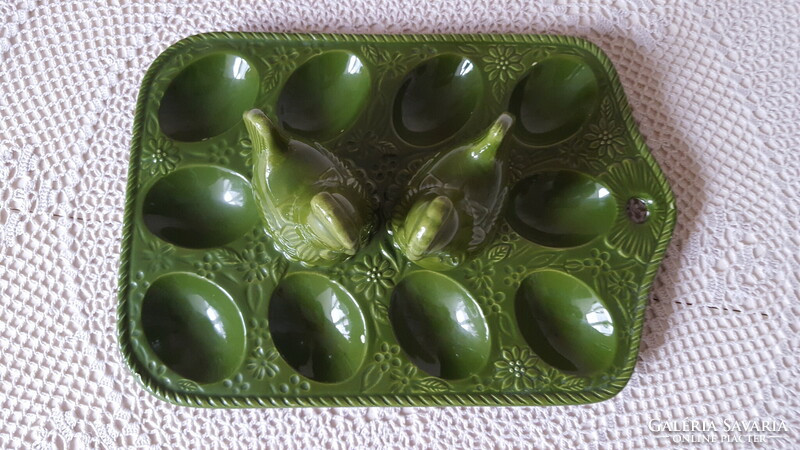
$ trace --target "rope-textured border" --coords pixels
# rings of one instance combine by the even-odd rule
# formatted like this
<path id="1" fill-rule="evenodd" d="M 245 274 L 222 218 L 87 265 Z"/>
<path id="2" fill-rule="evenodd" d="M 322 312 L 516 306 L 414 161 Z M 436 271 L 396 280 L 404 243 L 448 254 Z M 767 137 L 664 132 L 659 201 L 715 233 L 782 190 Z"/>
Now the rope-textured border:
<path id="1" fill-rule="evenodd" d="M 443 34 L 418 35 L 295 34 L 271 33 L 216 32 L 191 36 L 172 45 L 156 58 L 144 76 L 137 101 L 131 145 L 120 261 L 117 319 L 120 352 L 138 382 L 157 397 L 177 405 L 197 407 L 320 407 L 343 406 L 523 406 L 577 404 L 597 402 L 611 398 L 623 389 L 632 374 L 638 355 L 647 299 L 658 268 L 672 236 L 677 214 L 673 193 L 663 173 L 650 153 L 638 129 L 614 66 L 601 49 L 585 39 L 571 36 L 537 35 Z M 631 329 L 628 357 L 619 376 L 603 388 L 590 391 L 520 394 L 470 393 L 402 395 L 372 395 L 368 394 L 327 396 L 281 397 L 254 396 L 244 397 L 210 396 L 173 391 L 156 381 L 136 357 L 132 349 L 128 312 L 130 257 L 133 234 L 135 194 L 139 183 L 139 163 L 146 105 L 152 81 L 161 68 L 172 56 L 197 43 L 212 41 L 228 42 L 232 40 L 251 41 L 309 41 L 387 43 L 397 42 L 488 43 L 556 44 L 577 47 L 595 56 L 607 73 L 613 97 L 620 110 L 627 131 L 633 138 L 636 149 L 648 164 L 656 181 L 667 199 L 664 222 L 653 256 L 647 265 L 635 307 L 637 314 Z"/>

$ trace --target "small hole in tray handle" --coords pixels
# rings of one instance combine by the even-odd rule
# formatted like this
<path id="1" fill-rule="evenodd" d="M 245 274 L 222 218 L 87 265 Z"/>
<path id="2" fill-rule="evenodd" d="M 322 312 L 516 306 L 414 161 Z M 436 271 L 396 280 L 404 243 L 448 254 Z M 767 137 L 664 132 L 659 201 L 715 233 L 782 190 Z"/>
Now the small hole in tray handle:
<path id="1" fill-rule="evenodd" d="M 637 197 L 633 197 L 628 200 L 626 207 L 626 210 L 628 217 L 633 223 L 642 224 L 648 220 L 650 214 L 648 207 L 651 201 Z"/>

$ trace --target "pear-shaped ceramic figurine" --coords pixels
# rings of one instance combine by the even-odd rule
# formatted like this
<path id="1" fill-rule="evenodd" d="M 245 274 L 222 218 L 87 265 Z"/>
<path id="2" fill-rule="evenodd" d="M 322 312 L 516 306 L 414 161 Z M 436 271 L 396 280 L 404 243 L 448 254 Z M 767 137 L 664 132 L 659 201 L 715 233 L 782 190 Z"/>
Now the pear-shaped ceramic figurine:
<path id="1" fill-rule="evenodd" d="M 472 253 L 480 249 L 489 239 L 506 196 L 506 166 L 501 150 L 503 139 L 515 120 L 509 113 L 503 113 L 485 133 L 472 143 L 438 155 L 421 167 L 411 180 L 407 191 L 394 212 L 390 230 L 395 245 L 412 261 L 423 267 L 436 270 L 444 270 L 457 267 Z"/>
<path id="2" fill-rule="evenodd" d="M 283 137 L 262 111 L 255 109 L 244 113 L 244 122 L 253 145 L 253 181 L 254 193 L 267 229 L 274 242 L 276 249 L 288 258 L 308 266 L 328 265 L 351 257 L 366 244 L 375 226 L 375 204 L 365 188 L 345 165 L 331 153 L 319 145 L 313 146 Z"/>

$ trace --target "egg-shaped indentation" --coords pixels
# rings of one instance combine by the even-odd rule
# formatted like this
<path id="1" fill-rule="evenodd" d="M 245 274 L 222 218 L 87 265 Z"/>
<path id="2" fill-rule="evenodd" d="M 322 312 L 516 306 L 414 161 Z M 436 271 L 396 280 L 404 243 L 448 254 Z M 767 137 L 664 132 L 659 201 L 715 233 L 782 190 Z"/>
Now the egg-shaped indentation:
<path id="1" fill-rule="evenodd" d="M 226 244 L 240 237 L 252 228 L 259 219 L 250 184 L 244 177 L 232 171 L 215 166 L 192 166 L 175 171 L 156 181 L 145 196 L 142 208 L 142 217 L 145 225 L 153 234 L 166 241 L 186 248 L 209 248 Z"/>
<path id="2" fill-rule="evenodd" d="M 316 381 L 333 383 L 346 380 L 358 371 L 365 359 L 367 348 L 367 334 L 366 323 L 358 304 L 344 287 L 324 276 L 312 273 L 298 272 L 285 277 L 277 287 L 271 297 L 268 314 L 271 335 L 276 348 L 287 363 L 304 376 Z"/>
<path id="3" fill-rule="evenodd" d="M 531 274 L 523 280 L 516 295 L 515 308 L 519 330 L 528 344 L 545 362 L 567 373 L 590 375 L 607 369 L 613 362 L 617 352 L 618 342 L 615 325 L 610 313 L 602 301 L 590 287 L 571 275 L 551 270 L 543 270 Z"/>
<path id="4" fill-rule="evenodd" d="M 326 140 L 336 136 L 352 125 L 360 114 L 369 98 L 371 83 L 369 72 L 356 55 L 345 51 L 332 51 L 313 57 L 293 72 L 283 87 L 277 103 L 277 116 L 280 124 L 287 131 L 309 139 Z"/>
<path id="5" fill-rule="evenodd" d="M 252 107 L 256 99 L 260 85 L 258 75 L 245 58 L 234 54 L 226 53 L 217 53 L 203 57 L 189 65 L 178 74 L 167 88 L 161 101 L 158 117 L 161 130 L 166 136 L 179 141 L 198 141 L 219 135 L 232 127 L 241 120 L 242 112 Z"/>
<path id="6" fill-rule="evenodd" d="M 206 279 L 190 273 L 173 273 L 158 278 L 147 290 L 141 308 L 141 322 L 146 341 L 165 366 L 186 378 L 201 383 L 212 383 L 230 376 L 242 365 L 245 354 L 246 344 L 244 320 L 239 309 L 229 294 L 220 287 Z"/>
<path id="7" fill-rule="evenodd" d="M 518 135 L 525 141 L 535 145 L 550 145 L 568 138 L 578 131 L 597 108 L 599 96 L 598 80 L 592 68 L 583 60 L 577 56 L 557 55 L 545 59 L 533 65 L 530 72 L 517 86 L 511 96 L 509 110 L 516 115 L 520 126 L 516 127 Z"/>
<path id="8" fill-rule="evenodd" d="M 458 132 L 467 122 L 475 110 L 483 94 L 483 81 L 481 75 L 470 60 L 461 56 L 452 54 L 444 54 L 420 63 L 406 76 L 394 100 L 393 121 L 395 129 L 399 136 L 409 143 L 422 146 L 431 145 L 444 140 Z"/>
<path id="9" fill-rule="evenodd" d="M 389 311 L 390 321 L 397 340 L 412 362 L 426 372 L 434 376 L 447 379 L 462 379 L 480 370 L 488 361 L 491 345 L 487 322 L 479 306 L 466 289 L 447 276 L 431 271 L 418 271 L 410 274 L 398 283 L 392 294 Z"/>
<path id="10" fill-rule="evenodd" d="M 609 230 L 617 214 L 616 201 L 605 186 L 589 176 L 576 172 L 564 170 L 537 173 L 522 180 L 512 188 L 506 214 L 506 218 L 511 227 L 524 238 L 541 245 L 553 247 L 571 247 L 584 244 Z"/>

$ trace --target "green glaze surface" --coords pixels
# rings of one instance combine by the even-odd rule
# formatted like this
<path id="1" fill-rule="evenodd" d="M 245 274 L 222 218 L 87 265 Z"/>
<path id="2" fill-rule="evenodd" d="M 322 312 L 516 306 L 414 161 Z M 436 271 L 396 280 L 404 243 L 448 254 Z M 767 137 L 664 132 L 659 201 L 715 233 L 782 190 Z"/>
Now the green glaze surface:
<path id="1" fill-rule="evenodd" d="M 191 380 L 201 383 L 217 382 L 234 373 L 242 363 L 245 349 L 245 325 L 240 311 L 229 295 L 213 283 L 194 274 L 186 273 L 172 273 L 159 278 L 149 287 L 142 302 L 141 321 L 145 339 L 154 352 L 171 370 Z"/>
<path id="2" fill-rule="evenodd" d="M 324 382 L 336 382 L 345 380 L 357 372 L 365 357 L 367 348 L 367 334 L 365 321 L 355 300 L 342 286 L 321 275 L 310 273 L 295 273 L 283 279 L 272 295 L 268 314 L 271 334 L 276 347 L 286 361 L 301 374 L 313 380 Z"/>
<path id="3" fill-rule="evenodd" d="M 375 227 L 374 211 L 366 190 L 342 161 L 321 146 L 312 146 L 280 135 L 266 116 L 259 109 L 245 112 L 244 119 L 253 147 L 254 182 L 257 201 L 267 231 L 279 252 L 289 259 L 309 266 L 331 264 L 355 255 L 366 243 Z"/>
<path id="4" fill-rule="evenodd" d="M 142 217 L 145 225 L 153 234 L 166 241 L 182 247 L 195 248 L 205 248 L 223 245 L 242 236 L 257 223 L 257 211 L 249 182 L 239 174 L 217 166 L 193 166 L 180 169 L 156 181 L 145 195 L 142 207 Z"/>
<path id="5" fill-rule="evenodd" d="M 331 51 L 312 58 L 295 70 L 284 86 L 277 103 L 277 115 L 282 127 L 288 131 L 299 136 L 316 140 L 327 140 L 341 133 L 356 120 L 366 103 L 371 89 L 370 74 L 359 58 L 352 53 L 341 51 Z"/>
<path id="6" fill-rule="evenodd" d="M 613 319 L 600 298 L 583 282 L 563 272 L 546 270 L 533 273 L 523 280 L 516 296 L 515 303 L 518 327 L 533 351 L 549 364 L 566 372 L 588 375 L 606 370 L 613 361 L 617 351 L 617 339 Z"/>
<path id="7" fill-rule="evenodd" d="M 566 247 L 584 244 L 608 231 L 617 215 L 617 205 L 610 191 L 602 184 L 583 174 L 570 171 L 539 172 L 518 182 L 510 196 L 507 215 L 508 222 L 515 231 L 529 240 L 545 246 Z"/>
<path id="8" fill-rule="evenodd" d="M 505 35 L 401 35 L 391 36 L 213 33 L 188 38 L 167 49 L 152 65 L 143 79 L 134 124 L 120 266 L 118 323 L 121 352 L 136 378 L 148 391 L 171 403 L 198 407 L 555 405 L 608 400 L 623 388 L 635 367 L 648 293 L 674 227 L 675 204 L 669 187 L 638 132 L 613 65 L 595 45 L 573 37 Z"/>
<path id="9" fill-rule="evenodd" d="M 543 60 L 534 64 L 529 73 L 518 85 L 511 97 L 510 107 L 512 112 L 518 116 L 521 126 L 518 133 L 533 144 L 548 145 L 568 138 L 578 130 L 595 110 L 598 105 L 599 91 L 597 79 L 591 67 L 583 60 L 570 55 L 557 55 Z"/>
<path id="10" fill-rule="evenodd" d="M 418 271 L 411 273 L 399 282 L 392 295 L 389 310 L 389 316 L 394 333 L 402 348 L 417 367 L 434 376 L 449 379 L 465 378 L 481 369 L 487 362 L 491 349 L 489 330 L 480 307 L 465 288 L 446 276 L 431 271 Z"/>
<path id="11" fill-rule="evenodd" d="M 491 237 L 506 195 L 506 164 L 501 149 L 503 139 L 513 123 L 513 118 L 504 112 L 479 138 L 472 143 L 443 153 L 421 167 L 413 177 L 394 215 L 392 223 L 392 236 L 395 244 L 408 259 L 423 267 L 444 270 L 461 265 L 472 255 L 481 249 Z"/>
<path id="12" fill-rule="evenodd" d="M 472 61 L 457 54 L 444 54 L 421 63 L 408 74 L 395 97 L 393 112 L 393 123 L 398 134 L 405 140 L 414 145 L 430 145 L 444 140 L 452 136 L 463 127 L 478 105 L 482 97 L 483 89 L 483 80 Z"/>
<path id="13" fill-rule="evenodd" d="M 161 101 L 158 115 L 163 133 L 171 138 L 181 141 L 200 141 L 220 134 L 240 121 L 242 111 L 252 106 L 259 88 L 258 74 L 246 59 L 238 55 L 224 52 L 207 56 L 198 60 L 182 70 L 169 85 Z"/>

